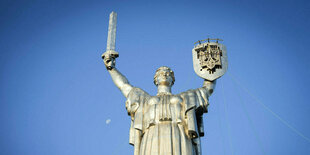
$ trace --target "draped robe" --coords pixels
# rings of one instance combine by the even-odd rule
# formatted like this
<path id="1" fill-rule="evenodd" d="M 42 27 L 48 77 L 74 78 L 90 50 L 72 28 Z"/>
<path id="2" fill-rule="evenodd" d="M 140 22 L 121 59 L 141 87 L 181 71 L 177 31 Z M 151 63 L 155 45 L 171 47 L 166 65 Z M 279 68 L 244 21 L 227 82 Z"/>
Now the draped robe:
<path id="1" fill-rule="evenodd" d="M 189 90 L 180 94 L 175 95 L 169 94 L 163 94 L 155 96 L 151 96 L 140 88 L 134 88 L 128 93 L 126 104 L 126 108 L 129 116 L 131 116 L 131 122 L 129 142 L 130 144 L 134 145 L 134 155 L 201 155 L 200 142 L 200 137 L 204 136 L 202 114 L 207 112 L 209 92 L 207 88 L 203 87 L 193 90 Z"/>

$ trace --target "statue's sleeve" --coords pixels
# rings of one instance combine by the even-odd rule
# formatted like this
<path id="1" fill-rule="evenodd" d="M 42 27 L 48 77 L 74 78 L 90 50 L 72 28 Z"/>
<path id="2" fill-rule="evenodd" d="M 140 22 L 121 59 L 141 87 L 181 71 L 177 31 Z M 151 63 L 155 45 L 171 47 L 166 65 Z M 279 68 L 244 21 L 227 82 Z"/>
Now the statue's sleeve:
<path id="1" fill-rule="evenodd" d="M 145 104 L 150 97 L 150 95 L 141 89 L 139 88 L 133 88 L 129 93 L 127 97 L 126 104 L 126 108 L 129 116 L 131 116 L 131 123 L 129 139 L 129 143 L 135 146 L 135 151 L 139 151 L 137 150 L 141 140 L 141 137 L 143 129 L 143 110 L 147 104 Z"/>
<path id="2" fill-rule="evenodd" d="M 181 97 L 183 98 L 185 111 L 185 115 L 187 119 L 187 126 L 189 131 L 195 131 L 197 135 L 197 136 L 201 137 L 204 136 L 204 132 L 203 119 L 202 117 L 203 113 L 207 113 L 208 111 L 208 104 L 209 106 L 208 97 L 208 90 L 204 87 L 196 89 L 192 90 L 189 90 L 185 92 L 181 93 Z"/>
<path id="3" fill-rule="evenodd" d="M 207 113 L 208 111 L 208 104 L 209 106 L 208 97 L 209 99 L 208 89 L 204 87 L 200 88 L 199 88 L 193 91 L 195 91 L 195 94 L 198 100 L 198 102 L 196 102 L 196 113 L 200 115 L 204 114 L 202 113 Z"/>

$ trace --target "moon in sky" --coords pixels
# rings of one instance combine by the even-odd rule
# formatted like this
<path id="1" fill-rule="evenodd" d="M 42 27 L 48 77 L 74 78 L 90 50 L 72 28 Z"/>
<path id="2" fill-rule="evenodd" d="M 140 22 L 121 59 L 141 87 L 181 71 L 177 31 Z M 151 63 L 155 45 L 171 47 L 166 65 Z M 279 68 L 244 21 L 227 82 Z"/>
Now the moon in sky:
<path id="1" fill-rule="evenodd" d="M 106 122 L 106 124 L 109 124 L 111 121 L 111 119 L 107 119 Z"/>

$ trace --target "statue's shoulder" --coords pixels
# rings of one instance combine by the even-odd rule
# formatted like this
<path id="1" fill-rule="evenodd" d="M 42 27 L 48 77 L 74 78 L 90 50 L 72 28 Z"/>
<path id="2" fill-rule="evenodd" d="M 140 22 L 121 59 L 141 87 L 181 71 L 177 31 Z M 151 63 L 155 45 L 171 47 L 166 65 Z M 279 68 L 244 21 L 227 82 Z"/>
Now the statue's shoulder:
<path id="1" fill-rule="evenodd" d="M 174 104 L 181 103 L 183 101 L 182 97 L 178 94 L 174 95 L 171 95 L 170 100 L 171 103 L 176 103 Z"/>
<path id="2" fill-rule="evenodd" d="M 143 105 L 148 101 L 151 96 L 145 91 L 139 88 L 135 87 L 133 87 L 130 91 L 127 97 L 126 104 L 126 108 L 128 112 L 129 115 L 134 114 L 135 114 L 139 107 L 144 107 L 140 105 Z"/>
<path id="3" fill-rule="evenodd" d="M 129 93 L 127 97 L 128 98 L 143 97 L 141 96 L 149 98 L 151 97 L 147 92 L 142 89 L 137 87 L 133 87 L 131 91 Z"/>
<path id="4" fill-rule="evenodd" d="M 179 94 L 178 95 L 183 98 L 183 97 L 191 95 L 194 95 L 196 91 L 196 89 L 189 89 L 189 90 L 182 92 Z"/>
<path id="5" fill-rule="evenodd" d="M 156 96 L 150 96 L 149 100 L 148 98 L 148 103 L 149 105 L 153 105 L 159 103 L 160 101 L 160 97 Z"/>
<path id="6" fill-rule="evenodd" d="M 200 87 L 202 88 L 190 89 L 179 94 L 181 97 L 188 96 L 192 96 L 198 93 L 207 93 L 207 89 L 204 87 Z"/>

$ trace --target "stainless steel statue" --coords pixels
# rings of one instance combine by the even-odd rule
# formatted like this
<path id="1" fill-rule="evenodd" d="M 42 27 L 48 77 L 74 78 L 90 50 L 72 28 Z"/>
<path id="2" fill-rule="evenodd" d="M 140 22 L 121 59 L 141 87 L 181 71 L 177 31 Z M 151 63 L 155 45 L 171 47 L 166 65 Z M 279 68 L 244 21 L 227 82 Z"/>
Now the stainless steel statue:
<path id="1" fill-rule="evenodd" d="M 155 73 L 154 82 L 158 89 L 157 96 L 152 96 L 143 90 L 133 86 L 129 83 L 126 77 L 119 72 L 115 66 L 115 60 L 118 56 L 118 53 L 114 51 L 115 47 L 115 37 L 116 21 L 116 14 L 112 11 L 110 18 L 107 52 L 102 55 L 105 65 L 112 78 L 113 81 L 127 99 L 126 102 L 126 107 L 128 114 L 131 118 L 131 122 L 129 143 L 134 145 L 134 155 L 201 155 L 200 137 L 204 136 L 204 131 L 202 115 L 208 111 L 208 99 L 214 90 L 216 79 L 223 75 L 227 68 L 227 63 L 226 50 L 222 44 L 208 42 L 203 44 L 199 41 L 199 45 L 195 46 L 193 50 L 194 67 L 197 74 L 205 79 L 201 88 L 186 91 L 175 95 L 170 92 L 175 80 L 174 73 L 169 67 L 159 67 Z"/>

